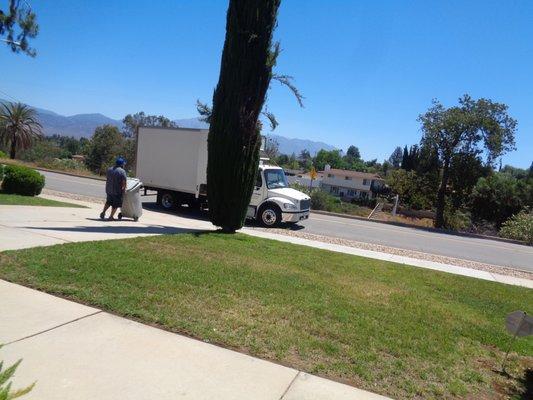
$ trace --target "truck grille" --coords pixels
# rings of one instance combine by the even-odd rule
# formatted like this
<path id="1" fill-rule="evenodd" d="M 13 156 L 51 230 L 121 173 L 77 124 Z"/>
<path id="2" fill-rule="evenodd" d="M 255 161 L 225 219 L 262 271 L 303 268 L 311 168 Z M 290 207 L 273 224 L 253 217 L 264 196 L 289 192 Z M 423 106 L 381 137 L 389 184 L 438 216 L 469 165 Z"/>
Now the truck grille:
<path id="1" fill-rule="evenodd" d="M 304 200 L 301 200 L 300 203 L 300 210 L 308 210 L 310 207 L 310 200 L 308 199 Z"/>

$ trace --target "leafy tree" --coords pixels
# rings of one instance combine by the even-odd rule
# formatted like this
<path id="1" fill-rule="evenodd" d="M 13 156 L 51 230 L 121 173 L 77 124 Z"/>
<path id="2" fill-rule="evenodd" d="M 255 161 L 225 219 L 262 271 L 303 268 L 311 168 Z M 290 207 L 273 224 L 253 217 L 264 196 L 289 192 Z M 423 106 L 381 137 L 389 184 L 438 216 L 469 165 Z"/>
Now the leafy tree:
<path id="1" fill-rule="evenodd" d="M 113 165 L 115 158 L 122 154 L 124 147 L 124 138 L 119 130 L 116 126 L 108 125 L 104 125 L 96 128 L 88 147 L 88 151 L 85 162 L 88 168 L 99 174 L 103 174 L 109 166 Z M 127 160 L 128 164 L 131 160 Z"/>
<path id="2" fill-rule="evenodd" d="M 147 115 L 142 111 L 132 115 L 132 114 L 126 115 L 123 120 L 123 132 L 124 136 L 130 138 L 135 136 L 138 126 L 151 127 L 176 128 L 179 126 L 177 124 L 166 117 L 161 115 L 158 116 L 154 115 Z"/>
<path id="3" fill-rule="evenodd" d="M 418 176 L 415 171 L 407 171 L 403 169 L 392 170 L 387 176 L 386 181 L 387 185 L 391 188 L 392 192 L 398 194 L 402 203 L 407 206 L 414 209 L 430 209 L 433 203 L 433 192 L 429 188 L 426 178 Z"/>
<path id="4" fill-rule="evenodd" d="M 471 199 L 471 210 L 473 219 L 476 221 L 484 220 L 494 222 L 498 227 L 511 216 L 519 212 L 524 206 L 523 202 L 519 194 L 518 181 L 510 175 L 503 173 L 495 173 L 486 178 L 480 178 L 472 192 Z"/>
<path id="5" fill-rule="evenodd" d="M 390 173 L 386 180 L 387 185 L 390 186 L 391 190 L 399 196 L 401 201 L 408 203 L 411 196 L 416 189 L 415 185 L 416 179 L 416 173 L 413 171 L 407 171 L 403 169 L 399 169 Z"/>
<path id="6" fill-rule="evenodd" d="M 133 171 L 135 167 L 136 163 L 136 153 L 137 149 L 136 144 L 136 140 L 132 138 L 125 138 L 123 142 L 122 149 L 119 155 L 123 156 L 127 163 L 125 167 L 126 171 Z"/>
<path id="7" fill-rule="evenodd" d="M 6 43 L 9 48 L 15 53 L 22 52 L 34 58 L 37 52 L 34 49 L 30 48 L 28 39 L 37 37 L 39 27 L 36 21 L 36 15 L 31 9 L 26 1 L 16 0 L 9 0 L 8 10 L 4 11 L 0 9 L 0 37 L 6 36 L 6 39 L 0 39 L 0 40 Z"/>
<path id="8" fill-rule="evenodd" d="M 385 160 L 382 164 L 381 167 L 380 174 L 382 177 L 386 177 L 387 176 L 389 172 L 393 167 L 389 161 Z"/>
<path id="9" fill-rule="evenodd" d="M 63 136 L 56 134 L 53 135 L 48 137 L 47 136 L 46 140 L 51 142 L 59 147 L 67 157 L 69 157 L 80 152 L 81 148 L 80 141 L 74 137 L 70 136 Z"/>
<path id="10" fill-rule="evenodd" d="M 500 172 L 508 174 L 519 180 L 527 179 L 529 176 L 530 170 L 523 169 L 521 168 L 517 168 L 509 165 L 505 165 L 500 171 Z"/>
<path id="11" fill-rule="evenodd" d="M 377 159 L 373 159 L 368 161 L 366 161 L 365 164 L 367 167 L 374 167 L 378 165 Z"/>
<path id="12" fill-rule="evenodd" d="M 58 143 L 48 138 L 46 138 L 37 142 L 31 147 L 25 150 L 23 150 L 17 153 L 17 158 L 26 161 L 34 162 L 44 160 L 51 160 L 55 158 L 67 158 L 71 155 L 68 151 L 61 148 Z"/>
<path id="13" fill-rule="evenodd" d="M 36 140 L 43 138 L 42 126 L 38 121 L 36 111 L 25 104 L 19 103 L 3 103 L 0 108 L 0 139 L 5 145 L 9 147 L 10 158 L 14 159 L 18 150 L 22 150 L 30 148 Z"/>
<path id="14" fill-rule="evenodd" d="M 442 170 L 439 188 L 437 194 L 435 227 L 440 227 L 444 226 L 444 211 L 450 174 L 450 167 L 454 154 L 461 152 L 477 155 L 485 153 L 489 165 L 498 157 L 510 150 L 514 149 L 514 135 L 517 122 L 507 114 L 508 107 L 504 104 L 496 103 L 486 99 L 473 100 L 470 96 L 464 95 L 459 101 L 459 105 L 447 108 L 434 99 L 433 105 L 426 113 L 419 116 L 423 132 L 422 144 L 437 149 Z"/>
<path id="15" fill-rule="evenodd" d="M 307 149 L 305 149 L 301 151 L 298 157 L 298 161 L 302 163 L 306 163 L 308 160 L 312 160 L 312 157 Z"/>
<path id="16" fill-rule="evenodd" d="M 222 227 L 223 232 L 233 232 L 242 227 L 250 200 L 257 172 L 259 157 L 260 139 L 258 121 L 273 74 L 272 70 L 279 52 L 279 45 L 272 45 L 272 35 L 275 27 L 280 0 L 230 0 L 227 14 L 226 33 L 219 80 L 214 93 L 208 140 L 208 155 L 207 178 L 210 219 L 213 224 Z"/>
<path id="17" fill-rule="evenodd" d="M 491 167 L 484 164 L 479 156 L 469 153 L 459 152 L 452 156 L 449 173 L 450 177 L 449 181 L 451 206 L 456 209 L 466 205 L 474 187 L 481 177 L 487 177 L 492 171 Z"/>
<path id="18" fill-rule="evenodd" d="M 305 171 L 310 171 L 313 166 L 312 157 L 307 149 L 303 149 L 300 153 L 298 157 L 299 167 Z"/>
<path id="19" fill-rule="evenodd" d="M 289 156 L 286 154 L 280 154 L 276 159 L 276 163 L 281 166 L 285 165 L 289 163 Z"/>
<path id="20" fill-rule="evenodd" d="M 352 145 L 348 147 L 346 154 L 346 156 L 351 158 L 354 159 L 359 159 L 361 158 L 359 149 L 356 146 Z"/>
<path id="21" fill-rule="evenodd" d="M 343 158 L 343 165 L 337 168 L 341 168 L 351 170 L 366 170 L 362 159 L 361 158 L 359 149 L 356 146 L 352 145 L 347 149 L 346 155 Z"/>
<path id="22" fill-rule="evenodd" d="M 329 151 L 322 149 L 317 152 L 315 157 L 313 163 L 318 170 L 324 170 L 326 164 L 328 164 L 333 168 L 344 168 L 344 162 L 341 156 L 341 150 L 333 150 Z"/>
<path id="23" fill-rule="evenodd" d="M 401 164 L 402 164 L 403 156 L 402 148 L 398 146 L 389 157 L 388 161 L 393 168 L 400 168 Z"/>

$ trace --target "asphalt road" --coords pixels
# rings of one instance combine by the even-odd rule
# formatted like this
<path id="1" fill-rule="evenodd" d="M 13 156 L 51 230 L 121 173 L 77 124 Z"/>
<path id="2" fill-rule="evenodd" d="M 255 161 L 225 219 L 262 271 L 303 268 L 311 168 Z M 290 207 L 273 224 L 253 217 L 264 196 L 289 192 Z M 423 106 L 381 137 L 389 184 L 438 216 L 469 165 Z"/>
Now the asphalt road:
<path id="1" fill-rule="evenodd" d="M 362 242 L 378 244 L 399 248 L 487 263 L 509 267 L 533 272 L 533 247 L 526 246 L 485 239 L 481 239 L 427 231 L 419 229 L 402 227 L 361 220 L 356 220 L 316 214 L 312 214 L 310 218 L 300 224 L 308 233 L 348 239 Z M 104 182 L 87 178 L 83 178 L 47 172 L 42 172 L 46 179 L 46 188 L 53 190 L 101 198 L 105 197 Z M 143 197 L 143 203 L 154 203 L 155 196 Z M 153 208 L 153 204 L 145 204 Z"/>

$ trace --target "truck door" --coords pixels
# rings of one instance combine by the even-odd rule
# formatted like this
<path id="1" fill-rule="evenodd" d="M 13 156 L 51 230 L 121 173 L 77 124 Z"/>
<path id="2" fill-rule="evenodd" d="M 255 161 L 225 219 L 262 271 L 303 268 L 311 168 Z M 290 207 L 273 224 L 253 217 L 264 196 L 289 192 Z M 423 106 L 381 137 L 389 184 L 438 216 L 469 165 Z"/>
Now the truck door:
<path id="1" fill-rule="evenodd" d="M 262 202 L 263 198 L 263 185 L 262 172 L 259 170 L 257 173 L 256 180 L 250 203 L 250 205 L 256 207 Z"/>

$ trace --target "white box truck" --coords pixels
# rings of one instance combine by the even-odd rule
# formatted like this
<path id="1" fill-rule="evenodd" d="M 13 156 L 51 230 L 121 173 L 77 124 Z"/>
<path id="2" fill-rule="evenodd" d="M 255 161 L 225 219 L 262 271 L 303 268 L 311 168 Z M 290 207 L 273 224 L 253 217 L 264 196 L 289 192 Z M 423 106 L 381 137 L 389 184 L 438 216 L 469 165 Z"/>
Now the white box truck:
<path id="1" fill-rule="evenodd" d="M 157 201 L 164 209 L 172 209 L 184 203 L 195 209 L 207 204 L 207 140 L 208 130 L 179 128 L 138 127 L 137 134 L 136 175 L 143 183 L 145 189 L 157 191 Z M 274 227 L 283 222 L 294 223 L 308 218 L 310 210 L 310 198 L 305 194 L 289 187 L 283 169 L 277 166 L 269 165 L 262 161 L 259 167 L 256 182 L 247 214 L 247 218 L 258 220 L 263 226 Z"/>

